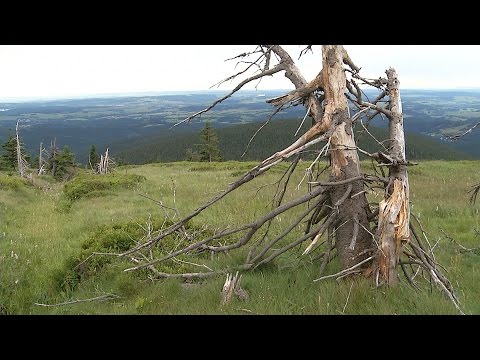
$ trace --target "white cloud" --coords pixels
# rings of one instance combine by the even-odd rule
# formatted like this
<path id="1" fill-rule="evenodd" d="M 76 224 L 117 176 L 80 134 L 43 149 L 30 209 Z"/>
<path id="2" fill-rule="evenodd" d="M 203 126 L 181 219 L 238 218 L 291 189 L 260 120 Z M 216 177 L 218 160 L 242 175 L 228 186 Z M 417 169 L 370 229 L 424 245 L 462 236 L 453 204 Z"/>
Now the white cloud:
<path id="1" fill-rule="evenodd" d="M 153 46 L 136 45 L 130 46 L 95 45 L 91 46 L 76 45 L 62 46 L 17 46 L 0 46 L 0 100 L 13 97 L 58 97 L 105 93 L 148 91 L 189 90 L 207 89 L 216 82 L 230 75 L 234 71 L 235 61 L 225 62 L 225 59 L 255 48 L 255 46 L 228 45 L 218 46 L 157 45 Z M 480 75 L 477 68 L 480 57 L 480 46 L 399 46 L 395 45 L 379 46 L 345 45 L 356 65 L 361 66 L 363 75 L 373 77 L 384 76 L 384 70 L 390 66 L 396 67 L 403 88 L 445 88 L 480 87 Z M 313 47 L 314 52 L 303 57 L 298 64 L 307 79 L 312 79 L 320 69 L 321 59 L 321 46 Z M 262 80 L 259 89 L 293 87 L 282 74 Z M 297 59 L 302 46 L 285 46 L 291 52 L 292 58 Z M 226 83 L 221 89 L 231 89 L 236 83 Z M 247 88 L 254 88 L 254 83 Z"/>

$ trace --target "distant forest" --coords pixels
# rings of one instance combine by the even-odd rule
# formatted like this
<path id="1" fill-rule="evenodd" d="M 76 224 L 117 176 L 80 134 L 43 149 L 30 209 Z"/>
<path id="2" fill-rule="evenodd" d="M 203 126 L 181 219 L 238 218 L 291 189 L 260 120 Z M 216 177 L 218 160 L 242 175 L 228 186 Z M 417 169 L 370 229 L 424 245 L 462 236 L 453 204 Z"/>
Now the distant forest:
<path id="1" fill-rule="evenodd" d="M 14 131 L 16 122 L 20 118 L 20 133 L 26 148 L 34 158 L 41 142 L 47 147 L 56 139 L 56 144 L 61 148 L 66 145 L 74 152 L 76 162 L 87 164 L 89 149 L 93 144 L 102 154 L 109 146 L 111 155 L 130 163 L 140 162 L 184 160 L 187 147 L 194 149 L 199 140 L 197 136 L 205 121 L 210 121 L 218 132 L 223 159 L 260 160 L 285 147 L 295 139 L 294 134 L 305 112 L 302 106 L 289 107 L 277 115 L 278 119 L 273 121 L 260 132 L 243 159 L 241 155 L 252 135 L 272 113 L 272 107 L 264 100 L 283 94 L 286 90 L 271 90 L 263 92 L 245 90 L 228 99 L 200 118 L 172 129 L 172 125 L 210 104 L 223 95 L 223 91 L 199 92 L 186 92 L 153 96 L 134 96 L 103 98 L 71 99 L 17 103 L 0 103 L 0 144 L 5 142 Z M 480 132 L 474 132 L 455 142 L 445 140 L 446 135 L 460 133 L 480 120 L 480 92 L 455 90 L 435 91 L 402 89 L 402 100 L 407 138 L 407 156 L 411 159 L 459 159 L 480 158 Z M 388 124 L 378 116 L 371 123 L 370 131 L 381 139 L 386 139 L 385 128 Z M 378 149 L 369 137 L 363 138 L 358 124 L 357 133 L 360 147 L 373 152 Z M 308 125 L 308 118 L 299 134 L 305 131 Z M 375 92 L 366 92 L 369 97 L 376 96 Z"/>
<path id="2" fill-rule="evenodd" d="M 258 122 L 219 128 L 215 129 L 219 137 L 219 146 L 224 160 L 261 160 L 284 148 L 289 145 L 296 139 L 294 135 L 300 124 L 301 119 L 274 119 L 260 131 L 251 143 L 246 154 L 242 157 L 249 141 L 262 124 Z M 116 149 L 116 157 L 124 163 L 139 164 L 154 162 L 168 162 L 185 160 L 185 155 L 188 148 L 192 148 L 199 143 L 198 131 L 191 131 L 184 133 L 166 133 L 155 135 L 122 143 L 115 143 L 111 146 Z M 407 158 L 412 160 L 427 159 L 438 159 L 449 160 L 468 159 L 473 158 L 467 154 L 440 143 L 426 136 L 414 134 L 406 134 L 407 148 Z M 356 140 L 359 147 L 369 152 L 378 151 L 380 146 L 359 126 L 355 127 L 356 135 Z M 388 136 L 388 130 L 372 126 L 368 126 L 368 131 L 380 141 L 386 140 Z M 307 119 L 298 133 L 297 137 L 304 133 L 311 124 L 311 119 Z"/>

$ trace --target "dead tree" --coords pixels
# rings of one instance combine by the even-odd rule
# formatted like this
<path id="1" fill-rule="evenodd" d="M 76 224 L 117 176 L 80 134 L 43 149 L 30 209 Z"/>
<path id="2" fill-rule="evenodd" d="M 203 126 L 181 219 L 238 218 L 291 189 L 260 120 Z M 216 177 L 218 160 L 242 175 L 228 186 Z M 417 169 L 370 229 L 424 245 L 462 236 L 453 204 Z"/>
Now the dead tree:
<path id="1" fill-rule="evenodd" d="M 16 144 L 17 166 L 17 170 L 20 176 L 21 177 L 26 179 L 31 180 L 31 175 L 28 171 L 29 166 L 28 162 L 25 158 L 25 154 L 23 153 L 22 148 L 21 142 L 19 134 L 19 120 L 17 120 L 16 127 Z"/>
<path id="2" fill-rule="evenodd" d="M 39 148 L 39 156 L 38 171 L 38 175 L 41 175 L 45 173 L 46 167 L 48 165 L 46 160 L 43 155 L 46 153 L 46 149 L 43 146 L 43 142 L 41 142 Z"/>
<path id="3" fill-rule="evenodd" d="M 111 158 L 109 155 L 109 149 L 107 148 L 104 155 L 101 155 L 100 160 L 98 164 L 96 164 L 96 172 L 99 174 L 106 174 L 112 170 L 112 168 L 115 164 L 115 163 Z"/>
<path id="4" fill-rule="evenodd" d="M 402 108 L 397 74 L 394 69 L 388 69 L 387 74 L 387 87 L 390 97 L 390 102 L 388 111 L 390 145 L 389 150 L 389 179 L 385 193 L 385 198 L 379 203 L 379 216 L 376 237 L 378 239 L 379 247 L 377 255 L 379 273 L 383 282 L 393 284 L 397 282 L 396 268 L 402 252 L 402 245 L 410 240 L 410 221 L 409 188 L 405 150 L 405 144 Z"/>
<path id="5" fill-rule="evenodd" d="M 160 277 L 199 278 L 255 269 L 268 263 L 290 250 L 300 248 L 304 257 L 319 261 L 320 273 L 334 257 L 338 256 L 342 270 L 338 273 L 318 278 L 314 281 L 334 277 L 338 279 L 357 274 L 374 277 L 376 284 L 396 285 L 399 277 L 399 264 L 408 283 L 417 288 L 415 277 L 420 270 L 429 276 L 448 296 L 459 310 L 459 305 L 449 281 L 442 273 L 431 248 L 425 245 L 410 221 L 408 175 L 399 84 L 395 70 L 387 69 L 387 78 L 370 79 L 360 76 L 360 68 L 356 66 L 342 46 L 326 45 L 322 47 L 321 71 L 308 83 L 289 54 L 280 45 L 259 45 L 255 50 L 235 57 L 245 68 L 217 84 L 232 80 L 255 68 L 256 73 L 240 82 L 232 91 L 209 106 L 176 124 L 184 123 L 208 111 L 231 96 L 246 84 L 283 71 L 296 88 L 285 95 L 266 101 L 275 107 L 270 119 L 284 108 L 301 104 L 307 109 L 304 119 L 309 115 L 312 119 L 312 127 L 288 147 L 271 155 L 231 184 L 223 191 L 185 217 L 160 232 L 158 236 L 139 243 L 126 252 L 117 255 L 130 258 L 161 245 L 161 240 L 173 233 L 188 241 L 186 246 L 148 261 L 134 261 L 136 265 L 124 271 L 132 271 L 147 268 Z M 280 181 L 273 208 L 255 221 L 236 228 L 220 230 L 208 237 L 199 239 L 185 234 L 185 225 L 199 214 L 248 182 L 253 180 L 281 162 L 291 160 L 290 166 Z M 162 273 L 155 269 L 156 264 L 188 254 L 206 251 L 213 254 L 226 252 L 243 247 L 249 247 L 244 263 L 236 267 L 205 272 L 174 274 Z M 358 147 L 355 141 L 353 127 L 360 125 L 370 134 L 364 124 L 378 115 L 388 119 L 390 139 L 388 146 L 372 155 Z M 305 173 L 309 184 L 307 193 L 287 203 L 282 202 L 288 183 L 302 155 L 320 145 L 318 155 Z M 266 237 L 273 219 L 296 207 L 305 208 L 295 217 L 287 217 L 289 224 L 282 233 Z M 369 156 L 378 163 L 373 174 L 365 174 L 360 169 L 359 153 Z M 320 182 L 321 171 L 314 166 L 325 156 L 329 158 L 330 178 Z M 384 199 L 377 205 L 368 201 L 367 194 L 374 186 L 384 189 Z M 380 92 L 373 101 L 367 98 L 361 86 L 372 86 Z M 300 224 L 304 224 L 303 235 L 293 232 Z M 285 240 L 290 233 L 296 233 L 295 240 Z M 384 166 L 390 168 L 388 177 L 383 172 Z M 246 61 L 250 56 L 255 56 L 254 61 Z M 301 54 L 312 49 L 310 45 Z M 262 236 L 260 229 L 265 229 Z"/>
<path id="6" fill-rule="evenodd" d="M 57 158 L 60 152 L 59 148 L 57 147 L 56 140 L 56 136 L 52 142 L 51 140 L 50 148 L 49 146 L 47 165 L 50 171 L 52 176 L 56 176 L 55 175 L 57 171 Z"/>
<path id="7" fill-rule="evenodd" d="M 461 133 L 452 135 L 446 137 L 446 139 L 451 140 L 458 140 L 463 137 L 472 132 L 476 127 L 480 126 L 480 122 L 477 122 L 477 123 L 470 127 L 468 129 Z M 480 183 L 471 186 L 470 190 L 467 192 L 471 193 L 470 200 L 470 201 L 473 205 L 476 201 L 478 194 L 480 191 Z"/>

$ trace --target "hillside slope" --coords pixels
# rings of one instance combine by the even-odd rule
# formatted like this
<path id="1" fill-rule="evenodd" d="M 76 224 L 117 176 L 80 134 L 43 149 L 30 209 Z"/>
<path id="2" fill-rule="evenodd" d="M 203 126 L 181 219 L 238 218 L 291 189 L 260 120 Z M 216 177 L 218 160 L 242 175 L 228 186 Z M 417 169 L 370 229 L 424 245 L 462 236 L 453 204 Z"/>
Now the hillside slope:
<path id="1" fill-rule="evenodd" d="M 220 293 L 225 280 L 224 276 L 193 283 L 175 279 L 155 280 L 146 272 L 123 272 L 134 263 L 133 259 L 102 256 L 89 256 L 94 252 L 119 252 L 146 236 L 151 228 L 153 237 L 167 226 L 166 209 L 148 198 L 160 201 L 168 207 L 176 207 L 181 216 L 188 214 L 227 186 L 256 163 L 251 162 L 195 163 L 180 162 L 120 167 L 114 175 L 101 177 L 85 172 L 67 185 L 47 182 L 45 177 L 40 189 L 0 171 L 0 314 L 308 314 L 458 314 L 451 302 L 419 274 L 416 281 L 423 291 L 417 292 L 405 282 L 394 288 L 375 288 L 371 278 L 358 278 L 356 282 L 328 280 L 317 282 L 319 262 L 293 253 L 286 253 L 267 266 L 243 274 L 241 286 L 250 294 L 247 300 L 234 299 L 230 304 L 222 307 Z M 445 267 L 466 314 L 480 314 L 479 252 L 462 252 L 446 235 L 468 248 L 478 248 L 477 230 L 480 226 L 479 204 L 469 205 L 466 190 L 478 180 L 479 161 L 425 161 L 409 169 L 412 212 L 422 221 L 426 236 L 435 247 L 436 260 Z M 256 178 L 203 213 L 192 221 L 187 231 L 209 231 L 235 227 L 249 222 L 268 211 L 276 188 L 276 183 L 288 164 L 279 164 L 276 168 Z M 182 258 L 190 263 L 171 261 L 156 265 L 159 271 L 206 271 L 205 266 L 216 269 L 233 264 L 245 257 L 234 250 L 228 254 L 221 253 L 212 258 L 209 254 L 194 254 Z M 286 203 L 307 190 L 307 182 L 300 183 L 308 163 L 302 161 L 292 177 L 284 197 Z M 282 216 L 273 220 L 268 237 L 274 237 L 282 233 L 289 224 L 288 218 Z M 180 238 L 163 241 L 156 251 L 169 251 L 178 246 Z M 69 207 L 65 206 L 66 197 L 81 189 L 90 191 L 75 197 Z M 336 259 L 325 268 L 326 274 L 333 274 L 339 270 Z M 104 301 L 77 301 L 111 295 Z M 303 205 L 291 211 L 292 216 L 303 210 Z M 369 172 L 369 162 L 363 162 L 362 167 Z M 63 306 L 40 306 L 35 304 L 59 304 Z M 303 224 L 294 235 L 302 234 Z M 132 186 L 130 180 L 142 180 Z"/>
<path id="2" fill-rule="evenodd" d="M 225 160 L 261 160 L 291 144 L 296 139 L 294 135 L 300 123 L 300 119 L 279 119 L 273 120 L 260 131 L 252 142 L 244 157 L 241 156 L 245 150 L 250 139 L 262 124 L 258 123 L 251 123 L 235 125 L 216 129 L 219 136 L 222 155 Z M 184 160 L 187 148 L 194 149 L 199 142 L 198 133 L 191 129 L 181 133 L 169 132 L 124 142 L 112 143 L 111 148 L 118 158 L 125 162 L 139 164 L 155 162 L 166 162 Z M 429 137 L 415 134 L 407 134 L 406 138 L 408 159 L 440 159 L 447 160 L 470 159 L 471 156 Z M 363 129 L 356 127 L 356 137 L 359 147 L 370 152 L 378 150 L 379 146 Z M 389 136 L 386 129 L 370 126 L 368 131 L 380 141 L 386 140 Z M 306 120 L 298 136 L 305 132 L 308 126 L 309 120 Z"/>

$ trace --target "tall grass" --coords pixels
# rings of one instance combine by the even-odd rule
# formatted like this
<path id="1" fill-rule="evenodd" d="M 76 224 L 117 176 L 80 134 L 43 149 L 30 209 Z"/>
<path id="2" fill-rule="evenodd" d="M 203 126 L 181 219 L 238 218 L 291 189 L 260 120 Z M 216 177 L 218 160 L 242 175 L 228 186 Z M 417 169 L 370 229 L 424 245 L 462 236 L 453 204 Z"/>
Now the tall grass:
<path id="1" fill-rule="evenodd" d="M 235 299 L 226 306 L 220 306 L 220 290 L 225 279 L 221 277 L 187 285 L 177 280 L 152 280 L 144 273 L 122 272 L 132 264 L 120 259 L 110 261 L 70 289 L 58 287 L 58 273 L 64 273 L 70 259 L 82 254 L 82 248 L 99 230 L 125 223 L 138 223 L 139 229 L 154 218 L 158 229 L 158 220 L 165 218 L 164 210 L 146 196 L 178 209 L 179 215 L 169 212 L 170 217 L 184 216 L 221 190 L 256 163 L 229 162 L 206 164 L 180 162 L 119 168 L 116 175 L 137 175 L 147 180 L 125 188 L 101 188 L 101 193 L 75 199 L 68 211 L 58 211 L 58 205 L 65 197 L 63 186 L 54 184 L 41 188 L 21 183 L 0 188 L 0 312 L 12 314 L 456 314 L 453 305 L 437 290 L 429 291 L 429 283 L 424 283 L 424 291 L 416 292 L 405 284 L 393 289 L 375 289 L 368 278 L 336 283 L 333 279 L 313 283 L 318 276 L 318 264 L 306 258 L 300 259 L 294 254 L 287 254 L 272 264 L 256 271 L 244 274 L 242 284 L 249 294 L 249 300 Z M 479 246 L 480 239 L 473 230 L 480 229 L 479 205 L 468 204 L 468 187 L 480 178 L 480 161 L 428 161 L 409 169 L 411 190 L 412 211 L 423 223 L 429 242 L 436 245 L 436 257 L 446 268 L 466 313 L 480 314 L 479 254 L 460 253 L 445 233 L 467 247 Z M 284 167 L 266 174 L 245 185 L 193 220 L 193 226 L 204 227 L 209 231 L 246 223 L 269 210 L 271 198 Z M 69 300 L 92 298 L 107 293 L 115 294 L 119 297 L 110 301 L 82 303 L 53 307 L 40 307 L 33 303 L 58 303 Z M 306 190 L 305 181 L 297 188 L 303 175 L 300 171 L 292 178 L 285 201 L 293 198 Z M 218 254 L 211 264 L 218 267 L 240 262 L 240 253 Z M 272 222 L 271 234 L 278 233 L 298 208 Z M 338 263 L 332 263 L 326 271 L 331 272 L 338 270 Z M 6 174 L 0 174 L 0 183 L 10 183 Z"/>

